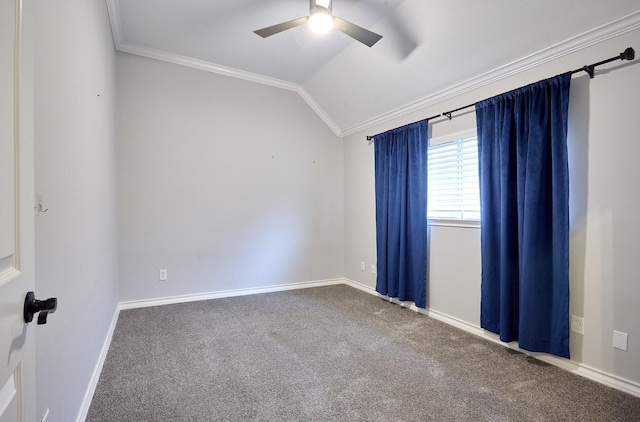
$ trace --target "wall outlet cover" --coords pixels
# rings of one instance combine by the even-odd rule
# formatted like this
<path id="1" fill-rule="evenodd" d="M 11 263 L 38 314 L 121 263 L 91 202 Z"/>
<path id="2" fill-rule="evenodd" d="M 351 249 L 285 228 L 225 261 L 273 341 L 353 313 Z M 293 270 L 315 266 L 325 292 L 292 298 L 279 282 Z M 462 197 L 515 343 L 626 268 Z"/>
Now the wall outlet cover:
<path id="1" fill-rule="evenodd" d="M 160 269 L 159 272 L 159 280 L 162 281 L 166 281 L 168 278 L 168 274 L 166 269 Z"/>
<path id="2" fill-rule="evenodd" d="M 581 317 L 577 317 L 579 316 L 572 315 L 571 318 L 571 331 L 576 333 L 583 334 L 584 334 L 584 319 Z"/>

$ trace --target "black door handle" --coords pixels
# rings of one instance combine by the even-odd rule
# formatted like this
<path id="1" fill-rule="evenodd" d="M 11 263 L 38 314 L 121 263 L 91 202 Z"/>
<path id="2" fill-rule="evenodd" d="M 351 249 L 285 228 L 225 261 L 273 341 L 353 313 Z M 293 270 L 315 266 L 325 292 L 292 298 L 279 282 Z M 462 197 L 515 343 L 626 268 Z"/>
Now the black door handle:
<path id="1" fill-rule="evenodd" d="M 35 299 L 34 292 L 31 291 L 26 294 L 24 308 L 24 319 L 26 323 L 30 323 L 33 319 L 34 313 L 39 313 L 38 318 L 38 325 L 46 324 L 48 313 L 54 313 L 57 308 L 57 298 L 50 298 L 42 301 Z"/>

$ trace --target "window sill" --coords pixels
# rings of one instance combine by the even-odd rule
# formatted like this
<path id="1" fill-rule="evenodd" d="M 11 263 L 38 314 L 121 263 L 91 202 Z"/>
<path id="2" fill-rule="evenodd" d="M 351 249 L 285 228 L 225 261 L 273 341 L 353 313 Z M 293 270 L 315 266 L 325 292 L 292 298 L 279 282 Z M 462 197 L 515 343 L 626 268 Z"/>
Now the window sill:
<path id="1" fill-rule="evenodd" d="M 480 229 L 480 220 L 458 220 L 436 219 L 428 219 L 428 225 L 431 226 L 454 227 L 465 228 L 469 228 Z"/>

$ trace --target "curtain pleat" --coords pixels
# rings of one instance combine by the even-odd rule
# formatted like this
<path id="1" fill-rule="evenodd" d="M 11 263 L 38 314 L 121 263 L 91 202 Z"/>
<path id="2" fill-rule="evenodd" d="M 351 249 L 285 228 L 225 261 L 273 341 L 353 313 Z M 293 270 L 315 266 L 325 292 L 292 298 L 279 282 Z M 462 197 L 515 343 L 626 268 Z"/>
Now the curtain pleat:
<path id="1" fill-rule="evenodd" d="M 375 148 L 376 239 L 377 243 L 377 270 L 376 291 L 383 295 L 397 298 L 402 301 L 412 301 L 420 308 L 426 308 L 427 240 L 427 174 L 428 122 L 424 120 L 374 136 Z"/>
<path id="2" fill-rule="evenodd" d="M 476 103 L 480 182 L 482 273 L 481 300 L 481 327 L 498 334 L 503 342 L 517 341 L 522 349 L 569 358 L 569 194 L 567 148 L 567 124 L 569 93 L 571 74 L 567 73 Z"/>

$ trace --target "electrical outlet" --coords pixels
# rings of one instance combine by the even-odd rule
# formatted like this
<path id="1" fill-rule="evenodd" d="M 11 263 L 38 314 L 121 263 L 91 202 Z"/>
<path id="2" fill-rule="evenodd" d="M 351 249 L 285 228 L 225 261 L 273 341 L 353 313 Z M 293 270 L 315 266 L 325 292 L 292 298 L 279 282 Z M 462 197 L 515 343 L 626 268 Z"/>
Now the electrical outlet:
<path id="1" fill-rule="evenodd" d="M 360 267 L 361 271 L 365 271 L 365 262 L 363 261 L 360 262 Z"/>
<path id="2" fill-rule="evenodd" d="M 159 272 L 159 280 L 162 281 L 166 281 L 168 280 L 168 276 L 167 269 L 160 269 Z"/>
<path id="3" fill-rule="evenodd" d="M 371 265 L 371 272 L 372 274 L 376 274 L 376 265 Z"/>
<path id="4" fill-rule="evenodd" d="M 613 335 L 613 347 L 620 350 L 627 351 L 628 347 L 628 334 L 614 330 Z"/>
<path id="5" fill-rule="evenodd" d="M 584 319 L 581 317 L 577 317 L 579 316 L 572 315 L 571 318 L 571 331 L 576 333 L 583 334 L 584 334 Z"/>

